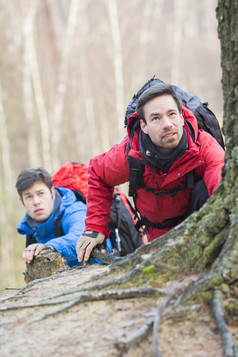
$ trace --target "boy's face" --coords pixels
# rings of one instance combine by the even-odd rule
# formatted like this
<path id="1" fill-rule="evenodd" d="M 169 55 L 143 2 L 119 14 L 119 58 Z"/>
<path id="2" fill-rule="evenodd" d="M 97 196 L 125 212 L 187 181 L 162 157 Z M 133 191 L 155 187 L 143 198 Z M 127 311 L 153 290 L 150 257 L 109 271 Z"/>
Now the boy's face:
<path id="1" fill-rule="evenodd" d="M 182 137 L 183 133 L 184 120 L 179 111 L 176 103 L 172 96 L 167 94 L 155 98 L 147 102 L 144 106 L 144 115 L 146 122 L 140 121 L 141 128 L 143 132 L 149 135 L 153 143 L 163 152 L 168 153 L 177 147 Z"/>
<path id="2" fill-rule="evenodd" d="M 50 216 L 53 210 L 54 204 L 55 192 L 54 187 L 50 190 L 45 183 L 39 181 L 29 188 L 23 191 L 21 200 L 27 212 L 30 217 L 37 221 L 42 221 L 47 220 Z"/>

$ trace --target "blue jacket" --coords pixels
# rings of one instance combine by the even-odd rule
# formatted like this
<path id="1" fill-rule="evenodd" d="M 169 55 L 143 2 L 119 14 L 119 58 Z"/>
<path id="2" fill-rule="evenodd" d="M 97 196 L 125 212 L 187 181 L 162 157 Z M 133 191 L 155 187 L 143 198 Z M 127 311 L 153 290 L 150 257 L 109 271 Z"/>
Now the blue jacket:
<path id="1" fill-rule="evenodd" d="M 38 225 L 33 229 L 28 225 L 27 220 L 28 215 L 27 212 L 21 222 L 19 222 L 16 228 L 20 234 L 24 235 L 33 234 L 33 235 L 37 242 L 51 246 L 66 259 L 68 266 L 81 265 L 77 260 L 76 245 L 79 238 L 84 231 L 85 227 L 85 221 L 87 205 L 80 201 L 77 201 L 75 195 L 71 190 L 64 188 L 56 188 L 62 197 L 61 198 L 59 208 L 57 213 L 55 213 L 56 207 L 56 199 L 55 201 L 53 210 L 51 215 L 46 222 Z M 55 220 L 62 215 L 61 221 L 61 225 L 65 234 L 56 238 Z M 90 263 L 100 262 L 91 257 Z"/>

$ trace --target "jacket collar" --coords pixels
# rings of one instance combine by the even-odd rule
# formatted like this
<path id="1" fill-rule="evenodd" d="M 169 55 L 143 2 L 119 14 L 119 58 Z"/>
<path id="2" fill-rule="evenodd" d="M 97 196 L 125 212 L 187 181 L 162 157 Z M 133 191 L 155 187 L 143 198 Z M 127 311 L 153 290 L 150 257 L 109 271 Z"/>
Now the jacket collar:
<path id="1" fill-rule="evenodd" d="M 178 146 L 168 154 L 165 154 L 160 151 L 157 146 L 153 143 L 148 135 L 141 131 L 139 135 L 139 149 L 143 158 L 149 163 L 151 167 L 157 171 L 162 171 L 163 173 L 167 173 L 172 164 L 184 155 L 188 150 L 188 142 L 187 133 L 183 127 L 183 134 Z"/>

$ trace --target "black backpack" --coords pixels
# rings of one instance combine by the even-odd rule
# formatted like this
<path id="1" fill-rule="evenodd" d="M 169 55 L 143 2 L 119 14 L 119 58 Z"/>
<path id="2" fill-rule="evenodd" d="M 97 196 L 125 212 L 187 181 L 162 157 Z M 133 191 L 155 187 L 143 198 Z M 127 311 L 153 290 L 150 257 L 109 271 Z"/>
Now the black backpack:
<path id="1" fill-rule="evenodd" d="M 136 190 L 142 188 L 149 192 L 151 191 L 158 196 L 168 194 L 172 196 L 176 195 L 178 191 L 188 188 L 193 189 L 195 182 L 200 178 L 196 176 L 194 171 L 189 172 L 186 177 L 186 183 L 183 185 L 169 191 L 157 191 L 143 185 L 143 176 L 145 164 L 132 159 L 128 155 L 128 162 L 130 170 L 129 191 L 129 196 L 133 197 L 135 208 L 137 221 L 136 228 L 139 229 L 143 226 L 147 227 L 149 226 L 161 229 L 174 226 L 181 221 L 185 217 L 176 217 L 161 223 L 153 223 L 151 222 L 140 214 L 136 206 L 135 200 Z M 218 120 L 212 111 L 208 107 L 208 102 L 202 103 L 199 97 L 190 94 L 184 91 L 179 87 L 175 85 L 171 85 L 175 91 L 180 97 L 183 105 L 192 111 L 196 118 L 198 123 L 198 128 L 203 130 L 211 134 L 216 139 L 224 150 L 225 147 Z M 132 99 L 128 105 L 126 111 L 124 123 L 126 128 L 129 117 L 135 112 L 138 99 L 143 92 L 150 87 L 160 83 L 165 83 L 161 80 L 154 77 L 145 83 L 139 91 L 135 93 Z M 133 124 L 133 133 L 139 128 L 140 124 L 139 118 Z M 130 150 L 130 145 L 128 141 L 127 148 L 127 155 Z"/>
<path id="2" fill-rule="evenodd" d="M 209 133 L 216 139 L 223 149 L 225 148 L 224 142 L 218 120 L 215 115 L 208 107 L 208 103 L 206 102 L 202 103 L 199 97 L 190 94 L 184 91 L 179 87 L 175 85 L 172 85 L 173 89 L 175 90 L 176 94 L 180 96 L 183 105 L 192 111 L 196 118 L 198 122 L 198 128 L 203 130 Z M 134 95 L 127 107 L 124 122 L 126 128 L 127 122 L 130 116 L 136 111 L 136 107 L 139 96 L 147 89 L 150 87 L 160 83 L 165 83 L 161 80 L 153 77 L 149 81 L 144 84 L 140 90 L 136 93 Z"/>
<path id="3" fill-rule="evenodd" d="M 135 219 L 136 213 L 129 201 L 124 194 L 118 191 L 114 190 L 113 199 L 113 203 L 111 207 L 111 215 L 109 224 L 108 228 L 110 232 L 110 237 L 113 247 L 119 251 L 121 256 L 124 256 L 135 251 L 139 246 L 143 244 L 142 234 L 136 228 L 136 223 Z"/>

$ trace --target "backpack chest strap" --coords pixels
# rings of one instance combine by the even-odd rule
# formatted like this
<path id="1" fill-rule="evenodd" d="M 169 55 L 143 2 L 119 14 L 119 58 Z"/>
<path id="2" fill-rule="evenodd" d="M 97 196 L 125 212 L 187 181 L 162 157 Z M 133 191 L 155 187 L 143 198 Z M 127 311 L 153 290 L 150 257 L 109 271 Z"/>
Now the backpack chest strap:
<path id="1" fill-rule="evenodd" d="M 139 220 L 138 221 L 135 226 L 138 231 L 139 231 L 140 228 L 144 226 L 146 227 L 145 231 L 149 228 L 147 227 L 151 227 L 154 229 L 161 229 L 170 228 L 175 226 L 182 221 L 185 217 L 186 216 L 179 216 L 165 220 L 165 221 L 158 223 L 151 222 L 150 220 L 146 218 L 141 216 L 142 218 Z"/>

